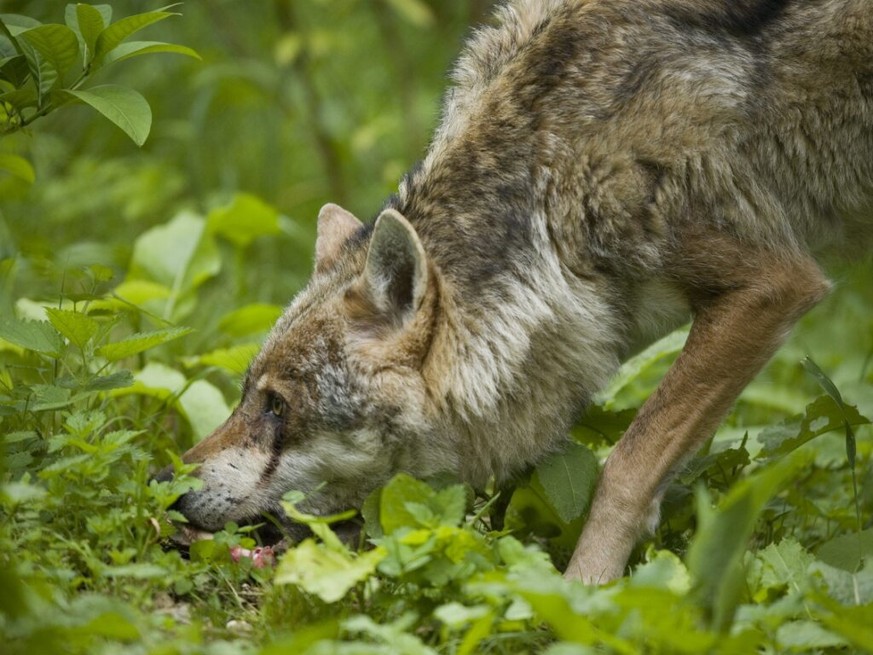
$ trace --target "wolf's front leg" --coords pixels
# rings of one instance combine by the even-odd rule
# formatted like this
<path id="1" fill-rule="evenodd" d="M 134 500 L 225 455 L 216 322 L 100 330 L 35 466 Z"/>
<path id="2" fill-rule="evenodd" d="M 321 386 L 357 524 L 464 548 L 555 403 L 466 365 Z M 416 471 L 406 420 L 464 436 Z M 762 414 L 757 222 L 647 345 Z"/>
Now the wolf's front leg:
<path id="1" fill-rule="evenodd" d="M 815 262 L 803 255 L 793 255 L 790 260 L 770 252 L 740 252 L 738 245 L 709 243 L 710 250 L 705 257 L 689 257 L 694 266 L 682 274 L 695 308 L 695 317 L 685 348 L 607 460 L 597 490 L 591 512 L 564 577 L 598 584 L 622 576 L 632 548 L 643 534 L 657 525 L 660 498 L 675 469 L 701 445 L 713 432 L 744 387 L 775 351 L 797 319 L 826 294 L 829 285 Z"/>

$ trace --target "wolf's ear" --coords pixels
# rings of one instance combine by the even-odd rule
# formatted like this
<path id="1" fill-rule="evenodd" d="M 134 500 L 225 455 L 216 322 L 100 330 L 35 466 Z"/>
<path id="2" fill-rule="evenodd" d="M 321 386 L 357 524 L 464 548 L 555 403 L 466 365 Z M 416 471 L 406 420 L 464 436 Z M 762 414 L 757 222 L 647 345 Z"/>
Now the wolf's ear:
<path id="1" fill-rule="evenodd" d="M 329 269 L 336 261 L 340 254 L 342 246 L 358 229 L 362 227 L 362 223 L 351 213 L 335 204 L 330 203 L 323 206 L 319 212 L 317 226 L 316 255 L 315 264 L 316 272 L 323 272 Z"/>
<path id="2" fill-rule="evenodd" d="M 427 289 L 428 269 L 424 251 L 415 229 L 400 213 L 393 209 L 385 209 L 376 221 L 369 248 L 364 275 L 366 284 L 377 309 L 398 316 L 418 309 Z"/>

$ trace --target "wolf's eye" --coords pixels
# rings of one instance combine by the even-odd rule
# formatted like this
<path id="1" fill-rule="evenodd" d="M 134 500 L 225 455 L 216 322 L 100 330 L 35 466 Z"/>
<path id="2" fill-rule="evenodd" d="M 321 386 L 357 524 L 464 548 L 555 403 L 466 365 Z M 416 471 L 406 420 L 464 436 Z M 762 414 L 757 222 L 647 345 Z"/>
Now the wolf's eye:
<path id="1" fill-rule="evenodd" d="M 285 403 L 283 399 L 276 394 L 271 394 L 269 401 L 269 410 L 275 417 L 279 418 L 283 416 L 285 409 Z"/>

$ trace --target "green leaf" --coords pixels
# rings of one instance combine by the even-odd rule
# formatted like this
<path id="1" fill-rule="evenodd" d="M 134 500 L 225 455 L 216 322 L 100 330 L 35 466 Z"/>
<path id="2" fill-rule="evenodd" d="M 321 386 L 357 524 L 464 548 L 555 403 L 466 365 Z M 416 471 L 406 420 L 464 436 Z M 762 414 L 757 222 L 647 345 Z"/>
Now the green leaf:
<path id="1" fill-rule="evenodd" d="M 860 414 L 854 406 L 848 405 L 839 406 L 831 395 L 825 395 L 818 398 L 806 407 L 805 414 L 792 417 L 775 426 L 767 427 L 757 438 L 764 445 L 757 458 L 771 459 L 782 456 L 795 450 L 809 441 L 823 434 L 852 425 L 862 425 L 869 424 L 869 420 Z"/>
<path id="2" fill-rule="evenodd" d="M 434 510 L 440 525 L 457 526 L 463 521 L 465 515 L 467 496 L 466 491 L 463 485 L 456 484 L 447 487 L 436 492 L 431 506 Z"/>
<path id="3" fill-rule="evenodd" d="M 352 587 L 371 576 L 375 571 L 377 565 L 385 556 L 385 550 L 379 547 L 356 556 L 317 544 L 313 539 L 307 539 L 284 555 L 276 569 L 274 583 L 279 584 L 293 584 L 329 603 L 341 600 Z"/>
<path id="4" fill-rule="evenodd" d="M 379 514 L 383 532 L 389 534 L 403 527 L 415 528 L 419 527 L 419 523 L 408 507 L 409 503 L 415 503 L 426 504 L 434 493 L 428 485 L 404 473 L 399 473 L 381 490 Z"/>
<path id="5" fill-rule="evenodd" d="M 5 172 L 29 184 L 35 183 L 35 172 L 31 164 L 25 158 L 9 153 L 0 153 L 0 170 Z"/>
<path id="6" fill-rule="evenodd" d="M 873 605 L 866 605 L 858 607 L 850 607 L 838 606 L 834 603 L 831 613 L 821 617 L 822 623 L 832 631 L 843 637 L 858 649 L 854 652 L 873 652 Z"/>
<path id="7" fill-rule="evenodd" d="M 46 321 L 21 321 L 10 317 L 0 318 L 0 338 L 26 349 L 56 357 L 60 355 L 62 349 L 62 345 L 58 332 Z"/>
<path id="8" fill-rule="evenodd" d="M 804 653 L 817 652 L 823 652 L 822 649 L 839 648 L 842 652 L 847 643 L 845 639 L 827 630 L 817 622 L 809 620 L 797 620 L 783 623 L 778 627 L 776 638 L 780 648 L 779 652 L 800 652 Z"/>
<path id="9" fill-rule="evenodd" d="M 60 309 L 46 308 L 46 313 L 52 325 L 73 344 L 82 350 L 99 329 L 99 323 L 92 318 L 80 312 Z"/>
<path id="10" fill-rule="evenodd" d="M 49 411 L 59 409 L 68 406 L 73 402 L 74 398 L 71 397 L 70 390 L 53 385 L 33 385 L 32 389 L 33 395 L 30 400 L 28 406 L 31 411 Z"/>
<path id="11" fill-rule="evenodd" d="M 178 14 L 164 11 L 152 11 L 123 18 L 105 28 L 99 35 L 96 41 L 94 61 L 95 65 L 101 65 L 105 57 L 131 35 L 140 30 L 152 24 Z"/>
<path id="12" fill-rule="evenodd" d="M 4 13 L 0 15 L 0 29 L 9 36 L 16 36 L 25 30 L 40 26 L 41 22 L 31 17 L 25 15 Z"/>
<path id="13" fill-rule="evenodd" d="M 715 629 L 725 631 L 730 627 L 745 579 L 742 570 L 742 559 L 757 518 L 767 502 L 794 475 L 808 464 L 809 458 L 802 452 L 797 452 L 739 481 L 726 495 L 716 510 L 711 507 L 709 495 L 699 486 L 697 497 L 698 529 L 689 548 L 687 562 L 694 586 L 693 595 Z"/>
<path id="14" fill-rule="evenodd" d="M 118 361 L 194 332 L 191 328 L 183 327 L 175 327 L 144 333 L 139 333 L 117 342 L 104 345 L 97 349 L 96 354 L 111 361 Z"/>
<path id="15" fill-rule="evenodd" d="M 236 195 L 230 205 L 212 210 L 207 217 L 207 226 L 209 230 L 228 239 L 238 247 L 242 248 L 247 246 L 257 237 L 274 235 L 280 232 L 278 211 L 274 208 L 252 195 L 241 193 Z"/>
<path id="16" fill-rule="evenodd" d="M 79 49 L 78 39 L 73 31 L 64 25 L 54 24 L 47 24 L 24 31 L 18 37 L 19 45 L 25 40 L 39 55 L 35 69 L 32 65 L 32 71 L 39 82 L 40 95 L 44 96 L 78 59 Z M 49 66 L 51 70 L 46 69 L 45 64 Z M 29 60 L 34 56 L 31 52 Z M 27 56 L 27 48 L 24 55 Z"/>
<path id="17" fill-rule="evenodd" d="M 754 599 L 759 602 L 764 602 L 771 595 L 778 597 L 784 589 L 797 593 L 807 584 L 808 570 L 815 558 L 809 553 L 795 540 L 786 537 L 777 544 L 772 543 L 758 553 L 750 568 L 755 574 L 749 576 L 750 590 Z"/>
<path id="18" fill-rule="evenodd" d="M 9 83 L 17 89 L 23 86 L 30 78 L 30 73 L 27 58 L 22 54 L 11 54 L 0 61 L 0 81 L 5 81 Z M 10 99 L 9 94 L 3 94 L 3 100 L 7 101 L 3 107 L 3 115 L 6 115 L 0 123 L 0 127 L 5 127 L 14 123 L 16 118 L 21 119 L 14 111 L 10 111 L 11 105 L 7 104 Z"/>
<path id="19" fill-rule="evenodd" d="M 219 330 L 231 337 L 240 337 L 268 331 L 282 315 L 284 309 L 278 305 L 258 303 L 246 305 L 223 316 L 218 324 Z"/>
<path id="20" fill-rule="evenodd" d="M 150 131 L 152 116 L 148 103 L 142 95 L 132 89 L 116 85 L 103 85 L 84 90 L 64 90 L 67 94 L 71 95 L 92 107 L 124 131 L 137 145 L 142 146 L 147 138 Z"/>
<path id="21" fill-rule="evenodd" d="M 817 557 L 827 564 L 853 573 L 859 570 L 864 562 L 873 561 L 873 529 L 867 529 L 860 532 L 840 535 L 821 545 L 816 552 Z"/>
<path id="22" fill-rule="evenodd" d="M 597 395 L 605 400 L 606 409 L 610 408 L 616 395 L 625 387 L 638 378 L 644 371 L 663 358 L 673 356 L 681 351 L 688 336 L 689 329 L 687 326 L 670 333 L 624 363 L 606 389 Z"/>
<path id="23" fill-rule="evenodd" d="M 106 63 L 114 63 L 142 55 L 160 53 L 167 53 L 178 54 L 194 58 L 198 60 L 202 59 L 196 51 L 188 47 L 176 44 L 152 41 L 131 41 L 133 42 L 123 43 L 118 46 L 110 53 L 105 58 Z"/>
<path id="24" fill-rule="evenodd" d="M 583 515 L 588 509 L 596 486 L 599 469 L 596 458 L 588 448 L 580 444 L 570 443 L 564 451 L 554 453 L 541 462 L 536 469 L 541 484 L 549 501 L 563 522 L 569 523 Z"/>
<path id="25" fill-rule="evenodd" d="M 35 86 L 37 94 L 37 105 L 41 108 L 44 104 L 44 100 L 55 85 L 58 79 L 58 73 L 52 64 L 41 56 L 38 50 L 31 45 L 27 40 L 22 39 L 18 43 L 20 49 L 26 59 L 30 73 L 35 82 Z M 13 102 L 11 104 L 21 107 L 21 103 Z M 9 101 L 8 97 L 4 98 Z"/>
<path id="26" fill-rule="evenodd" d="M 811 376 L 815 378 L 818 383 L 821 387 L 838 405 L 843 406 L 844 402 L 839 391 L 832 381 L 811 358 L 805 357 L 801 362 L 804 368 Z"/>
<path id="27" fill-rule="evenodd" d="M 243 344 L 228 348 L 215 350 L 200 356 L 187 358 L 184 360 L 186 366 L 215 366 L 226 370 L 234 374 L 241 375 L 247 370 L 249 364 L 260 349 L 260 344 Z"/>
<path id="28" fill-rule="evenodd" d="M 581 443 L 596 445 L 603 443 L 614 444 L 619 440 L 632 422 L 636 414 L 636 409 L 632 408 L 619 411 L 607 410 L 599 405 L 593 404 L 588 407 L 582 416 L 573 427 L 572 434 L 573 438 Z"/>
<path id="29" fill-rule="evenodd" d="M 99 376 L 89 379 L 84 388 L 90 391 L 106 391 L 114 389 L 126 388 L 134 384 L 134 379 L 131 371 L 120 371 L 103 376 Z"/>
<path id="30" fill-rule="evenodd" d="M 177 320 L 176 307 L 182 298 L 191 295 L 203 282 L 217 274 L 221 266 L 221 258 L 214 238 L 206 232 L 204 219 L 191 213 L 181 213 L 166 224 L 157 226 L 144 233 L 136 240 L 129 272 L 129 279 L 142 279 L 157 282 L 172 290 L 165 304 L 163 316 Z"/>
<path id="31" fill-rule="evenodd" d="M 95 617 L 86 623 L 70 630 L 71 635 L 79 634 L 88 638 L 100 637 L 117 641 L 130 642 L 143 638 L 138 629 L 126 616 L 116 612 L 107 612 Z"/>
<path id="32" fill-rule="evenodd" d="M 178 399 L 178 403 L 190 425 L 196 440 L 200 440 L 212 432 L 228 418 L 231 412 L 220 390 L 210 383 L 204 380 L 194 380 L 184 391 Z"/>
<path id="33" fill-rule="evenodd" d="M 66 5 L 65 19 L 68 26 L 81 37 L 81 42 L 84 53 L 84 59 L 87 64 L 94 56 L 97 38 L 111 19 L 111 8 L 105 5 L 103 6 L 104 10 L 108 7 L 110 18 L 108 18 L 97 7 L 82 3 Z"/>
<path id="34" fill-rule="evenodd" d="M 161 578 L 165 577 L 168 573 L 167 569 L 157 565 L 143 562 L 110 567 L 107 567 L 103 572 L 104 575 L 111 578 L 126 577 L 137 579 L 148 579 Z"/>

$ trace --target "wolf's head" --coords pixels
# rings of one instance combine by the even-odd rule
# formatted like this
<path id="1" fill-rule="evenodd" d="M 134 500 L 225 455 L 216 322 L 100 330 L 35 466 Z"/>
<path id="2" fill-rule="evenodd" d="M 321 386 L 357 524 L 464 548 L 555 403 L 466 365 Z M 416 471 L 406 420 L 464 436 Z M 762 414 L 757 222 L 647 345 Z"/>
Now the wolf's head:
<path id="1" fill-rule="evenodd" d="M 222 528 L 227 521 L 255 522 L 265 514 L 281 517 L 280 498 L 291 489 L 310 493 L 304 509 L 319 515 L 358 506 L 369 492 L 401 469 L 422 476 L 457 467 L 450 444 L 427 438 L 437 429 L 422 373 L 441 293 L 436 271 L 429 266 L 414 228 L 396 210 L 384 210 L 373 226 L 366 226 L 337 205 L 326 205 L 319 214 L 315 270 L 308 287 L 298 295 L 275 326 L 245 377 L 242 399 L 228 421 L 183 456 L 184 462 L 200 464 L 195 474 L 204 482 L 201 489 L 182 495 L 176 506 L 195 526 L 212 531 Z"/>

